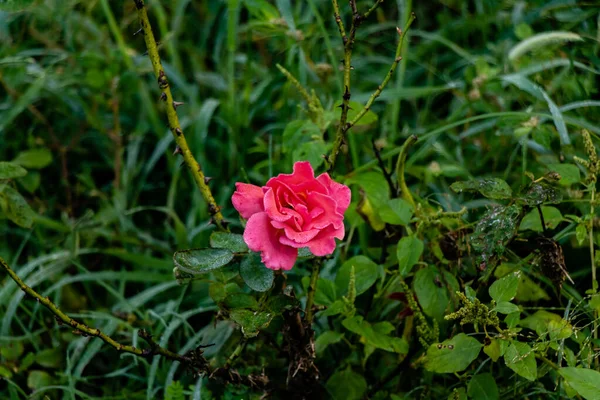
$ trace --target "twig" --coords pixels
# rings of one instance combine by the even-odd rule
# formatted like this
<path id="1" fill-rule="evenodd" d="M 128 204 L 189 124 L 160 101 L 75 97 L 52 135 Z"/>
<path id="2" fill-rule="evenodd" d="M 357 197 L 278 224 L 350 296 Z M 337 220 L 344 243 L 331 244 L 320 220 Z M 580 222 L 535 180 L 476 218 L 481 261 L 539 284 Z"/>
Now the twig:
<path id="1" fill-rule="evenodd" d="M 33 289 L 24 283 L 5 261 L 0 256 L 0 263 L 2 267 L 19 287 L 24 292 L 34 298 L 52 312 L 59 323 L 63 323 L 73 328 L 76 332 L 85 336 L 97 337 L 114 348 L 118 351 L 144 357 L 150 357 L 156 355 L 162 355 L 169 359 L 189 365 L 190 361 L 188 357 L 177 354 L 167 349 L 162 347 L 152 340 L 152 336 L 147 332 L 143 330 L 139 331 L 139 335 L 150 344 L 150 349 L 141 349 L 128 345 L 124 345 L 119 343 L 109 336 L 103 333 L 98 328 L 92 328 L 87 325 L 73 319 L 64 313 L 47 297 L 43 297 Z M 208 366 L 208 361 L 205 365 Z"/>
<path id="2" fill-rule="evenodd" d="M 368 11 L 363 14 L 362 19 L 367 19 L 374 10 L 382 3 L 383 3 L 383 0 L 376 0 L 376 1 L 373 5 Z"/>
<path id="3" fill-rule="evenodd" d="M 375 140 L 372 140 L 372 145 L 374 153 L 378 161 L 379 165 L 382 170 L 384 176 L 390 188 L 392 197 L 397 197 L 397 189 L 395 185 L 392 180 L 392 176 L 390 172 L 388 172 L 384 162 L 381 156 L 381 151 L 377 146 Z"/>
<path id="4" fill-rule="evenodd" d="M 416 211 L 416 205 L 411 193 L 406 184 L 404 172 L 408 150 L 417 140 L 417 135 L 412 135 L 407 138 L 401 149 L 401 151 L 398 157 L 396 168 L 397 179 L 398 181 L 398 186 L 397 190 L 401 193 L 403 198 L 411 204 Z"/>
<path id="5" fill-rule="evenodd" d="M 235 349 L 229 357 L 226 362 L 223 368 L 227 370 L 231 368 L 231 366 L 237 357 L 239 357 L 243 350 L 247 342 L 247 340 L 246 339 L 242 339 Z"/>
<path id="6" fill-rule="evenodd" d="M 305 318 L 308 326 L 310 327 L 312 323 L 313 317 L 313 313 L 314 297 L 316 292 L 317 282 L 319 275 L 320 267 L 322 262 L 322 258 L 317 258 L 313 264 L 308 290 L 306 307 L 305 312 Z"/>
<path id="7" fill-rule="evenodd" d="M 175 139 L 177 146 L 201 193 L 208 206 L 209 211 L 212 216 L 214 222 L 220 231 L 227 231 L 226 224 L 220 210 L 205 179 L 206 179 L 201 167 L 194 157 L 188 145 L 179 122 L 175 103 L 170 89 L 168 80 L 161 63 L 156 41 L 154 37 L 148 17 L 146 8 L 143 0 L 134 0 L 137 10 L 147 49 L 159 87 L 162 91 L 160 98 L 166 103 L 167 116 L 169 123 L 169 127 Z"/>
<path id="8" fill-rule="evenodd" d="M 380 95 L 385 87 L 387 85 L 394 73 L 398 64 L 402 59 L 401 54 L 405 36 L 408 30 L 416 17 L 413 12 L 410 16 L 404 29 L 396 28 L 399 35 L 399 39 L 395 55 L 394 61 L 384 79 L 373 94 L 372 94 L 364 107 L 347 126 L 347 130 L 353 126 L 367 113 L 374 102 Z"/>

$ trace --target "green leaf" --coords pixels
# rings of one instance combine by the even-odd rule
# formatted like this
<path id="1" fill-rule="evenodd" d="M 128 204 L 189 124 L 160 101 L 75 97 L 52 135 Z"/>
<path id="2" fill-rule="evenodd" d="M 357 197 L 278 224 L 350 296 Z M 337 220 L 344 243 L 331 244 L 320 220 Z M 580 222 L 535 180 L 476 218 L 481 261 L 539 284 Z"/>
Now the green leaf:
<path id="1" fill-rule="evenodd" d="M 34 0 L 0 0 L 0 11 L 13 12 L 21 11 L 32 5 Z"/>
<path id="2" fill-rule="evenodd" d="M 0 164 L 0 180 L 7 179 L 11 179 L 23 177 L 27 174 L 27 170 L 23 168 L 19 165 L 11 162 L 7 162 L 1 161 Z"/>
<path id="3" fill-rule="evenodd" d="M 327 389 L 331 396 L 335 400 L 361 400 L 367 389 L 367 383 L 363 375 L 353 372 L 349 366 L 347 369 L 336 372 L 329 378 L 326 384 Z"/>
<path id="4" fill-rule="evenodd" d="M 35 192 L 41 183 L 41 174 L 37 171 L 33 171 L 18 180 L 18 183 L 26 190 L 30 193 Z"/>
<path id="5" fill-rule="evenodd" d="M 413 267 L 419 260 L 424 249 L 424 243 L 419 239 L 412 235 L 403 237 L 398 243 L 397 248 L 397 255 L 399 266 L 399 271 L 401 276 L 406 277 L 411 271 Z"/>
<path id="6" fill-rule="evenodd" d="M 337 300 L 334 302 L 323 311 L 322 311 L 318 314 L 323 317 L 326 317 L 338 315 L 346 311 L 346 303 L 342 300 Z"/>
<path id="7" fill-rule="evenodd" d="M 578 167 L 574 164 L 568 163 L 563 164 L 548 164 L 547 166 L 550 171 L 557 172 L 562 178 L 557 182 L 563 186 L 569 186 L 575 183 L 580 182 L 580 171 Z"/>
<path id="8" fill-rule="evenodd" d="M 224 306 L 230 309 L 258 309 L 258 303 L 256 299 L 252 296 L 246 293 L 232 293 L 227 295 L 223 301 Z"/>
<path id="9" fill-rule="evenodd" d="M 340 332 L 332 331 L 325 331 L 316 338 L 315 343 L 315 350 L 318 356 L 322 354 L 322 353 L 329 345 L 337 343 L 343 339 L 344 334 Z"/>
<path id="10" fill-rule="evenodd" d="M 64 358 L 64 353 L 62 349 L 58 347 L 41 350 L 35 355 L 35 359 L 36 363 L 46 368 L 59 368 L 63 364 Z"/>
<path id="11" fill-rule="evenodd" d="M 575 391 L 586 400 L 600 400 L 600 372 L 591 369 L 575 367 L 566 367 L 558 369 L 558 372 Z"/>
<path id="12" fill-rule="evenodd" d="M 30 389 L 35 390 L 40 389 L 44 387 L 52 385 L 52 379 L 50 375 L 44 371 L 34 370 L 29 373 L 27 380 L 27 385 Z"/>
<path id="13" fill-rule="evenodd" d="M 379 275 L 379 266 L 370 259 L 362 255 L 361 255 L 350 258 L 344 263 L 338 271 L 335 280 L 336 289 L 338 296 L 343 296 L 347 294 L 350 277 L 351 267 L 354 265 L 356 282 L 356 294 L 359 295 L 368 290 L 376 281 Z"/>
<path id="14" fill-rule="evenodd" d="M 561 202 L 563 198 L 562 193 L 555 187 L 545 182 L 532 182 L 518 198 L 519 202 L 526 204 L 533 207 L 544 204 L 544 203 L 557 204 Z"/>
<path id="15" fill-rule="evenodd" d="M 262 263 L 260 254 L 251 252 L 248 256 L 244 257 L 240 265 L 240 275 L 246 284 L 253 290 L 259 292 L 264 292 L 270 289 L 274 280 L 274 274 L 273 270 L 269 269 Z"/>
<path id="16" fill-rule="evenodd" d="M 543 232 L 544 230 L 541 223 L 539 212 L 537 209 L 533 209 L 525 215 L 521 222 L 519 229 L 520 231 L 525 230 L 532 230 L 538 232 Z M 561 213 L 557 208 L 549 206 L 541 206 L 542 212 L 547 229 L 553 229 L 557 227 L 559 223 L 563 221 L 563 217 Z"/>
<path id="17" fill-rule="evenodd" d="M 489 291 L 490 297 L 498 303 L 505 301 L 507 302 L 513 299 L 516 295 L 520 277 L 521 271 L 517 271 L 507 275 L 497 280 L 490 286 Z"/>
<path id="18" fill-rule="evenodd" d="M 471 399 L 476 400 L 499 400 L 499 393 L 497 385 L 493 376 L 489 373 L 484 373 L 473 376 L 469 382 L 468 387 L 468 394 Z"/>
<path id="19" fill-rule="evenodd" d="M 576 228 L 576 237 L 577 241 L 580 246 L 583 244 L 586 239 L 588 235 L 587 231 L 587 227 L 585 223 L 579 223 Z"/>
<path id="20" fill-rule="evenodd" d="M 233 259 L 234 255 L 231 251 L 224 249 L 189 249 L 175 252 L 173 258 L 176 268 L 188 274 L 195 275 L 204 274 L 213 271 L 226 265 Z"/>
<path id="21" fill-rule="evenodd" d="M 21 194 L 10 186 L 4 185 L 4 187 L 0 189 L 0 196 L 4 201 L 4 203 L 0 202 L 3 206 L 3 210 L 7 218 L 14 222 L 16 224 L 24 228 L 29 228 L 33 225 L 34 219 L 36 215 L 27 202 L 21 195 Z"/>
<path id="22" fill-rule="evenodd" d="M 487 211 L 477 224 L 475 231 L 471 237 L 471 244 L 474 250 L 480 254 L 476 263 L 485 267 L 489 262 L 493 261 L 492 257 L 497 256 L 501 256 L 505 251 L 507 243 L 516 235 L 518 225 L 520 221 L 522 207 L 518 205 L 514 204 L 507 207 L 500 206 L 494 207 Z"/>
<path id="23" fill-rule="evenodd" d="M 449 305 L 449 299 L 448 292 L 444 283 L 444 277 L 436 266 L 428 266 L 417 271 L 413 284 L 415 293 L 424 313 L 428 316 L 436 319 L 440 321 L 443 320 L 444 314 L 446 309 Z"/>
<path id="24" fill-rule="evenodd" d="M 250 251 L 244 241 L 243 236 L 244 235 L 232 233 L 226 232 L 213 232 L 210 237 L 210 247 L 215 248 L 222 249 L 226 249 L 234 253 L 242 253 Z"/>
<path id="25" fill-rule="evenodd" d="M 551 31 L 549 32 L 539 33 L 520 42 L 510 50 L 508 56 L 511 61 L 514 61 L 530 51 L 541 49 L 546 49 L 549 45 L 556 44 L 561 44 L 565 42 L 583 41 L 582 37 L 575 33 L 563 31 Z"/>
<path id="26" fill-rule="evenodd" d="M 346 329 L 361 336 L 364 343 L 386 351 L 402 354 L 406 354 L 408 351 L 408 344 L 403 338 L 389 336 L 389 333 L 395 329 L 390 322 L 385 321 L 372 325 L 368 322 L 364 320 L 362 316 L 355 316 L 350 318 L 345 319 L 342 323 Z"/>
<path id="27" fill-rule="evenodd" d="M 0 377 L 2 378 L 11 379 L 13 375 L 12 371 L 8 368 L 3 365 L 0 364 Z"/>
<path id="28" fill-rule="evenodd" d="M 425 367 L 428 371 L 439 373 L 451 373 L 463 371 L 477 358 L 482 348 L 482 344 L 472 337 L 468 336 L 464 333 L 460 333 L 452 338 L 441 343 L 437 344 L 433 344 L 428 348 L 426 356 Z"/>
<path id="29" fill-rule="evenodd" d="M 242 309 L 231 310 L 229 315 L 232 320 L 239 325 L 244 336 L 248 338 L 257 336 L 260 330 L 266 328 L 270 323 L 273 317 L 273 314 L 268 312 L 258 312 Z"/>
<path id="30" fill-rule="evenodd" d="M 18 154 L 16 158 L 11 161 L 25 168 L 34 169 L 40 169 L 45 167 L 49 165 L 52 161 L 52 154 L 48 149 L 44 148 L 37 148 L 24 151 Z"/>
<path id="31" fill-rule="evenodd" d="M 537 310 L 534 314 L 527 317 L 520 321 L 520 326 L 534 330 L 540 336 L 548 334 L 551 340 L 559 340 L 569 338 L 573 333 L 573 326 L 559 315 L 545 310 Z"/>
<path id="32" fill-rule="evenodd" d="M 519 375 L 531 381 L 535 381 L 537 374 L 537 367 L 534 352 L 527 344 L 521 342 L 513 341 L 509 344 L 504 355 L 504 359 L 507 366 Z"/>
<path id="33" fill-rule="evenodd" d="M 379 211 L 380 216 L 383 221 L 389 224 L 394 225 L 399 225 L 404 226 L 409 224 L 412 217 L 414 211 L 412 205 L 403 199 L 397 198 L 391 199 L 386 203 L 388 204 L 383 205 Z"/>
<path id="34" fill-rule="evenodd" d="M 347 117 L 347 121 L 352 121 L 360 112 L 363 108 L 362 104 L 355 101 L 350 101 L 349 104 L 350 109 L 348 110 Z M 356 124 L 355 126 L 369 125 L 374 123 L 378 121 L 378 116 L 373 111 L 369 110 Z M 341 113 L 341 109 L 342 101 L 338 100 L 334 105 L 334 111 L 336 116 L 336 120 L 340 121 Z"/>
<path id="35" fill-rule="evenodd" d="M 466 390 L 463 386 L 458 388 L 454 388 L 450 394 L 448 395 L 447 400 L 467 400 L 467 395 Z"/>
<path id="36" fill-rule="evenodd" d="M 492 311 L 495 311 L 499 313 L 506 314 L 510 314 L 515 312 L 519 312 L 520 310 L 518 306 L 510 302 L 506 301 L 499 301 Z"/>
<path id="37" fill-rule="evenodd" d="M 488 344 L 484 346 L 483 350 L 485 354 L 489 356 L 492 360 L 494 362 L 496 362 L 502 355 L 501 346 L 499 340 L 495 339 L 491 339 Z"/>
<path id="38" fill-rule="evenodd" d="M 497 178 L 487 178 L 485 179 L 481 179 L 469 181 L 461 181 L 453 183 L 450 187 L 452 190 L 458 193 L 465 191 L 473 191 L 480 192 L 484 197 L 492 199 L 510 199 L 512 196 L 512 191 L 509 185 L 504 180 Z"/>

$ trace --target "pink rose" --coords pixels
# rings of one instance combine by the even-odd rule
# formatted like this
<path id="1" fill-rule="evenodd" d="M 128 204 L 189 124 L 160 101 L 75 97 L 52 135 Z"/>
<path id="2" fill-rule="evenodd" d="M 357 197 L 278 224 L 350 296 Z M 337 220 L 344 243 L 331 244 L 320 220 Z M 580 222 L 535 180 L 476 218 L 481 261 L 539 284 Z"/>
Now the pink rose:
<path id="1" fill-rule="evenodd" d="M 260 252 L 263 263 L 269 268 L 275 270 L 281 269 L 290 270 L 296 261 L 299 248 L 307 247 L 316 257 L 332 254 L 336 247 L 335 238 L 343 239 L 344 235 L 343 215 L 350 203 L 351 193 L 348 187 L 332 180 L 326 172 L 316 178 L 309 162 L 295 162 L 292 174 L 281 174 L 271 179 L 261 188 L 257 186 L 238 182 L 232 198 L 233 205 L 247 222 L 243 237 L 251 251 Z"/>

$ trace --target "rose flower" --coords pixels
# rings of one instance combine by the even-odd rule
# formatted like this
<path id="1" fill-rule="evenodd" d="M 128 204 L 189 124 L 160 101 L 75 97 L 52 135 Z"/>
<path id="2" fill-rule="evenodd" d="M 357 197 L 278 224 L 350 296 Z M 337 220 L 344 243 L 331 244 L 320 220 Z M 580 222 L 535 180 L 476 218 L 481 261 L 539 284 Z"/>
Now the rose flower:
<path id="1" fill-rule="evenodd" d="M 336 247 L 335 238 L 343 239 L 345 233 L 343 221 L 344 214 L 350 203 L 351 193 L 348 187 L 332 180 L 328 174 L 324 173 L 315 178 L 313 170 L 309 162 L 295 162 L 292 174 L 282 174 L 272 178 L 262 187 L 244 183 L 236 183 L 236 190 L 232 197 L 232 203 L 241 216 L 247 220 L 243 238 L 251 251 L 260 252 L 263 263 L 269 268 L 275 270 L 281 269 L 290 270 L 296 261 L 299 248 L 308 247 L 312 254 L 319 256 L 332 254 Z"/>

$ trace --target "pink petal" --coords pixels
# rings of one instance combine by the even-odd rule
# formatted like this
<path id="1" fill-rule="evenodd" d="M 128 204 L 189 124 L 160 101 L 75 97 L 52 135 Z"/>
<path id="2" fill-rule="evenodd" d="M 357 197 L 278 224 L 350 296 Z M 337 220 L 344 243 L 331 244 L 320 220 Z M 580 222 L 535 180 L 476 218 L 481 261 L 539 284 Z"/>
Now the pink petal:
<path id="1" fill-rule="evenodd" d="M 328 173 L 322 173 L 319 177 L 315 178 L 326 187 L 327 187 L 332 198 L 336 201 L 338 206 L 337 210 L 340 214 L 344 214 L 349 205 L 351 201 L 351 192 L 348 186 L 342 184 L 335 181 L 331 179 Z"/>
<path id="2" fill-rule="evenodd" d="M 297 249 L 280 243 L 279 238 L 282 232 L 271 225 L 269 217 L 266 212 L 260 212 L 251 216 L 247 222 L 243 237 L 250 250 L 257 252 L 261 252 L 261 258 L 266 267 L 275 270 L 283 269 L 288 271 L 293 267 L 297 257 Z"/>
<path id="3" fill-rule="evenodd" d="M 322 229 L 330 225 L 334 225 L 335 229 L 343 225 L 343 215 L 337 212 L 337 203 L 330 196 L 314 192 L 308 195 L 307 202 L 311 211 L 315 209 L 316 216 L 311 220 L 310 228 Z"/>
<path id="4" fill-rule="evenodd" d="M 232 204 L 244 219 L 249 219 L 254 213 L 264 212 L 263 201 L 264 196 L 262 188 L 254 185 L 238 182 L 236 185 L 236 190 L 232 196 Z"/>
<path id="5" fill-rule="evenodd" d="M 333 226 L 329 226 L 321 231 L 315 238 L 304 245 L 310 248 L 308 249 L 316 256 L 323 256 L 328 255 L 333 253 L 336 247 L 335 238 L 343 239 L 345 234 L 344 225 L 338 228 L 334 228 Z"/>
<path id="6" fill-rule="evenodd" d="M 263 206 L 264 204 L 264 209 L 272 220 L 281 222 L 288 221 L 293 216 L 287 213 L 283 213 L 281 209 L 281 204 L 278 200 L 276 196 L 274 188 L 268 188 L 264 195 Z"/>

